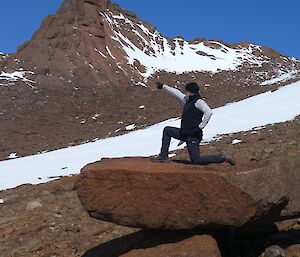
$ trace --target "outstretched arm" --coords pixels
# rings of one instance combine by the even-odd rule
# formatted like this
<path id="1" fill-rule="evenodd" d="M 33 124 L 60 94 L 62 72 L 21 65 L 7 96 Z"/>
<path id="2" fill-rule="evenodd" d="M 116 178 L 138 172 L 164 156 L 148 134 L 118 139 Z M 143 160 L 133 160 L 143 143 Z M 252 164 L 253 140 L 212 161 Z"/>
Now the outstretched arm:
<path id="1" fill-rule="evenodd" d="M 203 99 L 199 99 L 195 104 L 195 107 L 204 113 L 202 120 L 203 121 L 199 124 L 199 128 L 202 129 L 207 125 L 213 113 L 211 109 Z"/>
<path id="2" fill-rule="evenodd" d="M 185 103 L 186 100 L 185 99 L 186 95 L 184 94 L 179 90 L 175 88 L 169 86 L 165 84 L 161 87 L 169 93 L 177 98 L 183 103 Z"/>

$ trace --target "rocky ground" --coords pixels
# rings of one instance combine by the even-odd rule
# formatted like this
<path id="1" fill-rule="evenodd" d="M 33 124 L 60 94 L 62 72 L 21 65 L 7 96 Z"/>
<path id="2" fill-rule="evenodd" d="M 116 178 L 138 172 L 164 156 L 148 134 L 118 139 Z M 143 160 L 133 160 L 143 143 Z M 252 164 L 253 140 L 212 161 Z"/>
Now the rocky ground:
<path id="1" fill-rule="evenodd" d="M 90 218 L 79 202 L 74 186 L 77 176 L 74 176 L 39 185 L 25 185 L 12 189 L 0 192 L 0 199 L 4 199 L 4 203 L 0 204 L 0 257 L 31 257 L 40 256 L 51 257 L 66 256 L 70 257 L 81 256 L 91 248 L 138 231 L 138 230 L 120 226 Z M 237 160 L 237 166 L 233 167 L 226 164 L 221 164 L 223 168 L 232 169 L 257 167 L 273 160 L 298 158 L 300 150 L 299 142 L 300 132 L 299 128 L 300 122 L 299 117 L 293 121 L 272 125 L 256 130 L 226 136 L 201 148 L 203 153 L 212 153 L 225 149 L 234 154 Z M 223 256 L 233 257 L 237 256 L 244 257 L 258 257 L 265 248 L 272 244 L 277 244 L 285 248 L 292 244 L 300 243 L 300 219 L 295 219 L 278 223 L 277 226 L 281 232 L 266 239 L 258 240 L 233 240 L 229 245 L 236 250 L 228 250 L 228 244 L 221 246 Z M 187 151 L 186 149 L 176 152 L 175 159 L 187 159 Z M 234 139 L 240 139 L 240 143 L 232 144 Z"/>

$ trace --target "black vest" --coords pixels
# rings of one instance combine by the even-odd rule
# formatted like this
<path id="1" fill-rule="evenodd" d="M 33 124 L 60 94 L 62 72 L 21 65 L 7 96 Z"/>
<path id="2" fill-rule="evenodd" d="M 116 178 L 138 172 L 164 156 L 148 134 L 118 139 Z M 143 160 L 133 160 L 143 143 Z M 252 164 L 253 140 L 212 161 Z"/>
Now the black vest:
<path id="1" fill-rule="evenodd" d="M 181 124 L 180 133 L 182 138 L 192 137 L 196 137 L 200 139 L 201 141 L 202 137 L 202 130 L 199 129 L 199 125 L 202 121 L 202 120 L 204 113 L 195 107 L 195 103 L 201 98 L 199 94 L 195 94 L 197 95 L 189 96 L 189 97 L 185 105 L 183 110 Z"/>

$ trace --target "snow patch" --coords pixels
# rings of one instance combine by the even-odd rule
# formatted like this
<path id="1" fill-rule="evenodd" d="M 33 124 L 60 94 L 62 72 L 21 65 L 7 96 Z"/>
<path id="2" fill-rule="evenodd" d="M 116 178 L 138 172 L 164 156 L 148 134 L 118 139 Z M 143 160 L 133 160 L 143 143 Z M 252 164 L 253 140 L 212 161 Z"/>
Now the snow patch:
<path id="1" fill-rule="evenodd" d="M 108 53 L 111 57 L 111 58 L 115 60 L 116 59 L 112 54 L 108 46 L 106 46 L 106 49 Z"/>
<path id="2" fill-rule="evenodd" d="M 233 145 L 238 144 L 242 142 L 242 140 L 236 139 L 234 139 L 231 144 Z"/>
<path id="3" fill-rule="evenodd" d="M 4 200 L 2 199 L 0 199 L 0 204 L 4 204 Z"/>
<path id="4" fill-rule="evenodd" d="M 294 70 L 287 72 L 279 71 L 279 72 L 278 76 L 269 80 L 267 80 L 261 83 L 260 85 L 264 86 L 269 85 L 275 84 L 276 83 L 285 82 L 291 79 L 297 78 L 300 74 L 300 71 L 298 70 Z"/>
<path id="5" fill-rule="evenodd" d="M 111 12 L 102 14 L 115 34 L 111 37 L 120 44 L 127 55 L 128 64 L 133 65 L 134 61 L 138 60 L 142 66 L 144 66 L 146 71 L 140 74 L 145 78 L 149 78 L 154 72 L 162 70 L 181 74 L 185 72 L 204 71 L 215 73 L 225 70 L 237 70 L 239 65 L 245 62 L 255 65 L 261 66 L 266 60 L 261 57 L 255 56 L 253 52 L 257 50 L 261 51 L 260 46 L 251 44 L 247 47 L 237 49 L 231 48 L 217 41 L 210 41 L 208 45 L 206 42 L 194 43 L 190 43 L 180 38 L 176 38 L 172 41 L 165 38 L 156 30 L 152 33 L 143 23 L 137 23 L 126 18 L 121 14 L 116 16 Z M 133 31 L 141 41 L 137 47 L 129 38 L 124 35 L 121 31 L 127 31 L 122 27 L 129 23 Z M 125 25 L 120 21 L 121 20 L 125 21 Z"/>
<path id="6" fill-rule="evenodd" d="M 10 159 L 14 159 L 19 157 L 18 156 L 17 153 L 12 153 L 6 158 Z"/>
<path id="7" fill-rule="evenodd" d="M 124 128 L 128 131 L 133 130 L 137 127 L 136 126 L 135 124 L 132 124 L 127 126 Z"/>
<path id="8" fill-rule="evenodd" d="M 30 87 L 34 88 L 36 88 L 31 85 L 36 83 L 36 82 L 29 79 L 26 76 L 29 74 L 33 75 L 35 73 L 31 71 L 26 71 L 21 68 L 17 71 L 11 72 L 12 73 L 2 71 L 0 75 L 0 84 L 6 86 L 15 84 L 17 82 L 23 82 L 30 86 Z M 5 84 L 1 83 L 2 80 L 4 83 Z"/>
<path id="9" fill-rule="evenodd" d="M 136 86 L 140 86 L 148 88 L 146 87 L 148 86 L 144 83 L 139 81 L 140 82 L 135 83 Z"/>
<path id="10" fill-rule="evenodd" d="M 105 54 L 102 53 L 102 52 L 95 48 L 94 50 L 100 54 L 103 58 L 107 58 Z"/>
<path id="11" fill-rule="evenodd" d="M 261 130 L 267 128 L 264 126 L 257 126 L 259 127 L 254 127 L 253 130 Z"/>
<path id="12" fill-rule="evenodd" d="M 100 114 L 99 113 L 95 113 L 92 117 L 93 120 L 97 120 L 100 116 Z"/>

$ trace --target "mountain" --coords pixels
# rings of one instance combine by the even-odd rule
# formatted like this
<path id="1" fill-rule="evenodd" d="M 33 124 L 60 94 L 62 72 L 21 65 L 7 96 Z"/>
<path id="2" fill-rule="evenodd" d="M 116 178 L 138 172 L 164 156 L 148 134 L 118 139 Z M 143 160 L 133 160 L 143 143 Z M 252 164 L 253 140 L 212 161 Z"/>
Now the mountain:
<path id="1" fill-rule="evenodd" d="M 208 40 L 201 38 L 186 42 L 181 36 L 173 39 L 163 37 L 154 26 L 142 21 L 133 13 L 105 0 L 66 0 L 55 15 L 46 17 L 30 41 L 20 46 L 15 54 L 0 54 L 0 132 L 1 136 L 0 159 L 5 159 L 12 153 L 21 156 L 59 148 L 113 135 L 118 135 L 135 128 L 141 128 L 179 114 L 179 105 L 176 105 L 176 100 L 166 96 L 163 92 L 156 90 L 155 82 L 159 80 L 182 89 L 187 82 L 195 81 L 200 84 L 202 93 L 213 108 L 269 90 L 275 90 L 279 86 L 298 80 L 300 76 L 300 61 L 293 58 L 284 56 L 272 49 L 248 43 L 227 44 L 219 40 Z"/>

